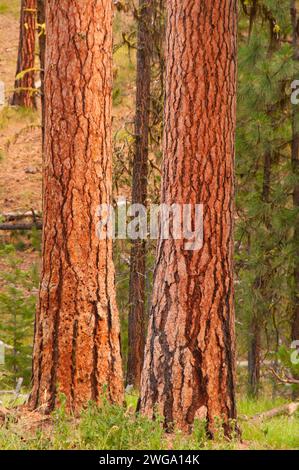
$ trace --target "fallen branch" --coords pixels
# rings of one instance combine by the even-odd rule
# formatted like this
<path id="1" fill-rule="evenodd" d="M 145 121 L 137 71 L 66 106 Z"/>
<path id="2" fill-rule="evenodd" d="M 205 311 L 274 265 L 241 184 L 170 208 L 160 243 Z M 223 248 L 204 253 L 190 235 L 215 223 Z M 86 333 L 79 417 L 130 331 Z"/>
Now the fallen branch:
<path id="1" fill-rule="evenodd" d="M 35 210 L 30 210 L 32 211 L 22 212 L 18 212 L 20 211 L 14 212 L 9 212 L 0 214 L 0 219 L 1 219 L 5 222 L 20 220 L 28 218 L 41 218 L 43 214 L 39 211 Z"/>
<path id="2" fill-rule="evenodd" d="M 254 422 L 261 422 L 265 420 L 270 419 L 277 416 L 288 415 L 286 416 L 291 416 L 296 412 L 299 407 L 299 402 L 292 402 L 292 403 L 281 406 L 268 411 L 257 414 L 250 418 L 249 417 L 249 421 Z"/>
<path id="3" fill-rule="evenodd" d="M 286 375 L 283 377 L 279 376 L 276 371 L 272 368 L 271 367 L 270 371 L 274 376 L 280 383 L 289 384 L 299 384 L 299 380 L 292 377 L 286 376 Z"/>
<path id="4" fill-rule="evenodd" d="M 0 230 L 5 231 L 24 230 L 30 230 L 34 228 L 41 230 L 42 228 L 42 222 L 37 222 L 35 223 L 14 224 L 0 224 Z"/>

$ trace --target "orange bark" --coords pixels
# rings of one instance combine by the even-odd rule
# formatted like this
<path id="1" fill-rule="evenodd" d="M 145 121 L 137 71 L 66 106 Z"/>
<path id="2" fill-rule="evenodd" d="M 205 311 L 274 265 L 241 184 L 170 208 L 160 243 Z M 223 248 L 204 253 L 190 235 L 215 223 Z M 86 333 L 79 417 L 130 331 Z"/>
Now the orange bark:
<path id="1" fill-rule="evenodd" d="M 43 258 L 39 302 L 36 320 L 33 367 L 33 388 L 29 403 L 32 408 L 43 406 L 48 412 L 58 404 L 60 391 L 66 396 L 68 406 L 74 410 L 79 410 L 90 400 L 101 402 L 104 391 L 112 402 L 123 403 L 123 383 L 120 347 L 120 330 L 115 295 L 111 240 L 99 240 L 96 234 L 96 209 L 99 204 L 111 202 L 112 183 L 111 178 L 112 145 L 111 140 L 112 37 L 112 2 L 108 0 L 49 0 L 46 5 L 47 36 L 45 86 L 45 145 L 43 215 Z"/>
<path id="2" fill-rule="evenodd" d="M 207 414 L 209 432 L 213 436 L 216 418 L 221 419 L 227 436 L 231 431 L 231 420 L 236 418 L 235 393 L 235 368 L 233 278 L 233 245 L 234 151 L 236 84 L 236 44 L 237 2 L 229 0 L 167 0 L 168 18 L 166 56 L 166 90 L 162 202 L 168 204 L 179 203 L 204 204 L 204 242 L 202 250 L 186 251 L 184 240 L 158 240 L 152 307 L 141 387 L 141 411 L 151 418 L 157 413 L 164 416 L 166 426 L 171 429 L 173 423 L 185 430 L 190 430 L 195 418 Z"/>
<path id="3" fill-rule="evenodd" d="M 37 7 L 37 0 L 21 0 L 20 27 L 19 46 L 16 76 L 22 72 L 28 71 L 20 78 L 15 80 L 15 91 L 12 100 L 12 105 L 22 106 L 29 108 L 36 108 L 36 96 L 34 91 L 35 85 L 34 77 L 35 73 L 34 71 L 35 63 L 35 45 L 36 29 Z"/>
<path id="4" fill-rule="evenodd" d="M 39 51 L 40 73 L 40 78 L 41 84 L 40 88 L 41 98 L 42 125 L 42 146 L 44 146 L 45 119 L 45 108 L 44 87 L 45 65 L 46 34 L 44 27 L 45 23 L 45 0 L 37 0 L 37 20 L 39 28 L 38 29 Z"/>

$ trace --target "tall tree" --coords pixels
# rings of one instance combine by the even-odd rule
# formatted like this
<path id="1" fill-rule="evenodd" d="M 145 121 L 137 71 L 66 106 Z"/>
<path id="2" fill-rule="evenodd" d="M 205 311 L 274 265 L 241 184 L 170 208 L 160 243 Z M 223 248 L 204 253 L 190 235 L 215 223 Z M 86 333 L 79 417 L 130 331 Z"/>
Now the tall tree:
<path id="1" fill-rule="evenodd" d="M 140 0 L 137 19 L 138 24 L 137 45 L 136 103 L 135 130 L 135 150 L 133 162 L 132 193 L 132 204 L 141 204 L 146 207 L 147 201 L 149 134 L 150 106 L 151 94 L 151 59 L 152 27 L 151 23 L 153 0 Z M 146 241 L 138 239 L 132 242 L 130 262 L 130 281 L 129 302 L 130 306 L 128 336 L 128 358 L 126 384 L 139 389 L 144 355 L 145 339 L 146 296 L 145 289 L 146 267 Z"/>
<path id="2" fill-rule="evenodd" d="M 252 312 L 250 324 L 249 335 L 248 362 L 248 395 L 257 399 L 259 393 L 260 383 L 262 352 L 262 316 L 259 310 Z M 263 171 L 262 193 L 260 197 L 262 204 L 269 204 L 270 200 L 271 163 L 271 153 L 269 150 L 264 153 Z M 265 276 L 259 275 L 254 282 L 254 288 L 260 291 L 260 294 L 264 300 L 267 298 L 266 281 Z M 267 229 L 269 229 L 269 220 L 264 221 Z"/>
<path id="3" fill-rule="evenodd" d="M 265 313 L 264 311 L 262 316 L 260 311 L 257 309 L 252 312 L 250 324 L 249 335 L 248 362 L 248 392 L 249 396 L 257 398 L 259 393 L 262 355 L 262 330 Z M 263 5 L 262 12 L 258 11 L 258 6 L 257 2 L 253 2 L 250 12 L 249 29 L 248 35 L 249 41 L 253 30 L 254 23 L 258 16 L 258 13 L 268 22 L 269 34 L 269 43 L 267 55 L 267 60 L 272 60 L 274 54 L 280 47 L 279 35 L 275 33 L 275 29 L 276 21 L 271 11 Z M 262 183 L 260 199 L 262 206 L 266 207 L 270 205 L 271 180 L 273 153 L 271 146 L 264 141 L 266 148 L 263 153 L 262 158 Z M 254 289 L 258 290 L 268 309 L 267 296 L 268 291 L 267 287 L 267 274 L 257 276 L 254 282 Z M 268 209 L 265 209 L 262 215 L 262 222 L 266 233 L 270 238 L 272 229 Z M 275 120 L 276 116 L 272 117 L 273 111 L 277 111 L 277 106 L 273 106 L 267 105 L 264 111 L 271 124 L 272 129 L 275 130 L 276 125 Z"/>
<path id="4" fill-rule="evenodd" d="M 209 432 L 213 437 L 216 417 L 222 420 L 225 434 L 230 435 L 232 422 L 236 417 L 235 394 L 235 364 L 233 282 L 233 253 L 234 157 L 236 77 L 236 42 L 237 2 L 228 0 L 205 1 L 187 0 L 168 0 L 167 5 L 168 18 L 166 48 L 166 89 L 162 204 L 204 204 L 204 244 L 201 250 L 189 251 L 185 250 L 185 240 L 159 239 L 158 243 L 152 306 L 142 379 L 140 408 L 143 413 L 151 417 L 157 413 L 164 416 L 166 426 L 170 429 L 175 422 L 180 428 L 189 430 L 196 417 L 206 412 Z"/>
<path id="5" fill-rule="evenodd" d="M 275 368 L 277 364 L 277 354 L 282 340 L 289 327 L 289 313 L 291 308 L 292 260 L 292 241 L 290 235 L 293 229 L 294 217 L 290 207 L 290 195 L 292 187 L 290 171 L 290 153 L 291 129 L 289 115 L 290 102 L 288 90 L 292 64 L 289 40 L 290 22 L 288 8 L 289 0 L 282 0 L 283 6 L 278 9 L 275 0 L 267 2 L 242 2 L 244 10 L 240 12 L 239 47 L 239 63 L 237 147 L 237 165 L 236 170 L 237 192 L 237 220 L 235 234 L 236 244 L 237 309 L 239 348 L 241 355 L 248 345 L 248 393 L 256 397 L 262 385 L 260 372 L 264 359 L 272 360 Z"/>
<path id="6" fill-rule="evenodd" d="M 123 399 L 123 384 L 120 348 L 120 334 L 118 313 L 116 304 L 112 255 L 112 241 L 108 239 L 99 239 L 96 233 L 98 204 L 111 203 L 111 164 L 112 158 L 111 127 L 112 47 L 112 2 L 108 0 L 48 0 L 46 8 L 47 40 L 46 51 L 45 95 L 46 117 L 43 210 L 43 260 L 38 308 L 36 320 L 33 363 L 33 388 L 29 402 L 31 408 L 44 407 L 46 411 L 53 409 L 59 401 L 60 391 L 66 396 L 68 407 L 77 411 L 89 400 L 100 402 L 104 392 L 112 402 L 121 403 Z"/>
<path id="7" fill-rule="evenodd" d="M 40 84 L 41 92 L 41 96 L 42 118 L 42 143 L 44 147 L 45 127 L 45 102 L 44 89 L 45 67 L 45 61 L 46 39 L 45 14 L 45 0 L 37 0 L 37 17 L 38 29 L 39 49 L 40 71 L 40 76 L 41 86 Z"/>
<path id="8" fill-rule="evenodd" d="M 294 234 L 294 285 L 294 300 L 292 326 L 292 340 L 299 340 L 299 110 L 298 105 L 292 105 L 292 149 L 291 154 L 292 168 L 295 179 L 293 194 L 293 206 L 298 212 L 295 219 Z M 291 0 L 292 39 L 293 50 L 294 68 L 294 79 L 298 79 L 299 66 L 299 11 L 298 2 L 295 0 Z"/>
<path id="9" fill-rule="evenodd" d="M 18 106 L 23 106 L 29 108 L 36 108 L 36 100 L 34 76 L 35 58 L 36 19 L 37 15 L 37 0 L 21 0 L 20 23 L 19 45 L 15 85 L 15 89 L 12 100 L 12 104 Z"/>

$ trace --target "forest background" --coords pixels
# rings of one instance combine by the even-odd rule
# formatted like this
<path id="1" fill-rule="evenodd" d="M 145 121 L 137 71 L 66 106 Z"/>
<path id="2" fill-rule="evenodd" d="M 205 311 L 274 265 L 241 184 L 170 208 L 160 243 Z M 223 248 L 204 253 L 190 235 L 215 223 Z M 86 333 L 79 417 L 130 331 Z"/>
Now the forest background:
<path id="1" fill-rule="evenodd" d="M 299 79 L 299 71 L 292 44 L 292 20 L 289 0 L 246 0 L 239 3 L 238 62 L 238 101 L 236 171 L 235 270 L 238 379 L 238 405 L 244 443 L 227 443 L 220 431 L 216 444 L 209 442 L 199 422 L 191 437 L 178 432 L 171 437 L 165 435 L 159 422 L 153 423 L 133 414 L 138 395 L 130 388 L 126 396 L 127 406 L 126 410 L 107 404 L 100 410 L 91 407 L 84 412 L 75 430 L 63 407 L 53 415 L 52 421 L 37 426 L 30 424 L 27 437 L 26 419 L 8 425 L 8 429 L 0 429 L 0 448 L 187 448 L 231 447 L 260 448 L 299 448 L 299 411 L 266 418 L 255 418 L 258 414 L 297 400 L 296 386 L 280 382 L 270 369 L 280 376 L 286 371 L 296 377 L 299 373 L 291 343 L 298 338 L 299 315 L 296 311 L 299 277 L 299 206 L 294 199 L 294 192 L 298 185 L 297 164 L 292 157 L 294 141 L 294 105 L 291 101 L 293 80 Z M 5 364 L 0 365 L 0 390 L 8 392 L 15 389 L 19 379 L 23 379 L 21 395 L 16 397 L 4 392 L 0 398 L 7 407 L 22 402 L 30 388 L 33 328 L 39 277 L 41 250 L 40 216 L 42 209 L 41 193 L 42 173 L 42 143 L 40 98 L 36 110 L 8 105 L 8 100 L 14 88 L 19 35 L 20 0 L 0 0 L 0 81 L 4 82 L 7 101 L 0 109 L 0 226 L 12 222 L 11 214 L 28 213 L 22 223 L 31 225 L 30 230 L 0 230 L 0 339 L 5 345 Z M 137 19 L 131 1 L 117 2 L 114 21 L 113 156 L 114 199 L 121 195 L 130 199 L 134 148 L 134 126 L 136 83 L 136 39 Z M 159 203 L 163 97 L 163 43 L 158 36 L 152 75 L 148 202 Z M 117 297 L 121 321 L 123 366 L 127 367 L 130 257 L 131 243 L 123 240 L 114 243 Z M 155 242 L 147 242 L 146 279 L 146 311 L 149 307 L 155 254 Z M 163 30 L 163 9 L 160 5 L 159 14 Z M 37 40 L 36 45 L 36 68 L 39 68 Z M 39 82 L 38 70 L 34 77 Z"/>

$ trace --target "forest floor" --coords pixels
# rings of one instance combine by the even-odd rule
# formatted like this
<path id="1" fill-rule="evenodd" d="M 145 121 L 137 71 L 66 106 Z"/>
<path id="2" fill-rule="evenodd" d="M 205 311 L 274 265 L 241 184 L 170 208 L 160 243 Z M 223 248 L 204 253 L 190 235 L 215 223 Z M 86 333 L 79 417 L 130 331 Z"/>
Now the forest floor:
<path id="1" fill-rule="evenodd" d="M 213 442 L 206 437 L 204 421 L 195 423 L 193 434 L 187 435 L 179 431 L 167 435 L 163 430 L 162 421 L 157 420 L 153 422 L 135 413 L 137 397 L 133 395 L 126 395 L 126 407 L 113 406 L 105 403 L 100 409 L 91 404 L 79 417 L 71 417 L 66 413 L 63 405 L 50 416 L 46 416 L 37 412 L 31 413 L 21 408 L 12 408 L 1 426 L 1 406 L 0 410 L 0 449 L 53 450 L 79 450 L 194 450 L 198 449 L 205 450 L 213 449 L 224 450 L 266 450 L 299 449 L 299 422 L 298 415 L 288 416 L 282 416 L 258 422 L 252 419 L 257 414 L 279 407 L 286 402 L 282 399 L 239 400 L 239 423 L 242 433 L 241 440 L 234 438 L 229 441 L 224 437 L 220 425 Z"/>
<path id="2" fill-rule="evenodd" d="M 241 419 L 243 442 L 225 440 L 220 431 L 214 444 L 207 439 L 202 424 L 198 423 L 192 435 L 188 436 L 178 432 L 166 436 L 160 422 L 153 423 L 135 414 L 136 397 L 128 395 L 126 409 L 107 405 L 99 409 L 90 406 L 79 418 L 71 418 L 66 415 L 63 407 L 46 419 L 38 414 L 21 413 L 21 409 L 13 409 L 8 416 L 0 425 L 0 449 L 199 449 L 215 448 L 220 449 L 299 449 L 299 415 L 275 417 L 264 422 L 254 423 L 249 420 Z M 0 214 L 19 211 L 41 210 L 42 161 L 41 148 L 40 111 L 30 112 L 5 106 L 0 111 Z M 131 123 L 134 110 L 135 75 L 134 68 L 134 54 L 130 55 L 125 48 L 119 48 L 114 56 L 115 64 L 115 74 L 113 120 L 114 132 L 118 135 L 126 135 L 127 126 Z M 17 54 L 19 21 L 19 0 L 0 0 L 0 80 L 5 83 L 7 100 L 13 88 Z M 24 234 L 0 233 L 0 246 L 15 245 L 19 260 L 18 269 L 26 272 L 40 263 L 39 241 L 34 233 Z M 241 398 L 238 403 L 239 415 L 247 418 L 285 403 L 285 399 L 273 400 L 266 397 L 256 401 L 246 400 Z M 0 260 L 0 274 L 12 269 L 8 258 L 2 256 Z M 2 398 L 3 404 L 12 407 L 6 397 Z M 0 275 L 0 287 L 3 287 L 3 279 Z M 130 28 L 130 24 L 124 26 Z"/>

